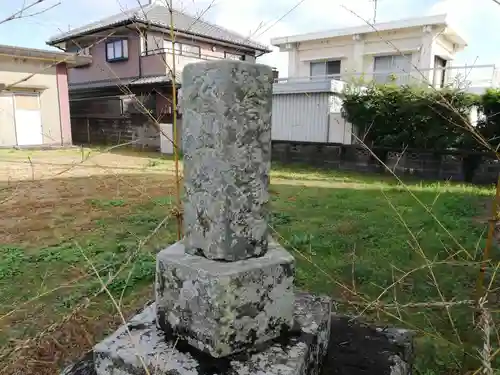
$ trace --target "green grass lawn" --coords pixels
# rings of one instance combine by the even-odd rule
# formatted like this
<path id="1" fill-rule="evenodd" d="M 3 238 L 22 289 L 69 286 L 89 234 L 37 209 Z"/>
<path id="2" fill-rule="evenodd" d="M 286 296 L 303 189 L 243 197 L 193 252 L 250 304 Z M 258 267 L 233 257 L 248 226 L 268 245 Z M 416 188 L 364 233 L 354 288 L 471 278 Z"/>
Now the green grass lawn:
<path id="1" fill-rule="evenodd" d="M 417 374 L 450 374 L 464 366 L 464 352 L 470 355 L 465 365 L 477 369 L 478 332 L 474 330 L 473 310 L 466 306 L 436 307 L 435 302 L 473 300 L 478 266 L 485 240 L 487 211 L 485 203 L 493 197 L 493 189 L 443 183 L 411 182 L 404 186 L 388 177 L 331 171 L 327 172 L 308 168 L 275 166 L 271 177 L 272 205 L 271 231 L 278 241 L 292 252 L 297 260 L 296 285 L 301 288 L 333 296 L 339 302 L 339 310 L 372 321 L 412 328 L 417 331 Z M 116 312 L 101 287 L 92 267 L 96 268 L 127 313 L 153 297 L 152 285 L 156 251 L 175 241 L 175 220 L 171 219 L 151 236 L 173 206 L 173 195 L 157 193 L 148 199 L 132 200 L 123 190 L 115 197 L 92 196 L 85 199 L 85 204 L 97 215 L 79 231 L 65 233 L 57 243 L 28 246 L 19 241 L 0 245 L 0 314 L 10 314 L 0 318 L 0 342 L 4 347 L 4 361 L 17 341 L 38 335 L 53 323 L 66 319 L 76 307 L 84 305 L 85 333 L 70 331 L 66 323 L 57 331 L 47 333 L 63 346 L 74 345 L 66 341 L 83 337 L 80 345 L 88 347 L 119 323 Z M 53 360 L 57 365 L 82 351 L 81 346 Z M 34 364 L 37 373 L 49 373 L 56 367 L 46 366 L 44 372 Z M 493 272 L 491 267 L 487 271 L 487 280 L 491 279 Z M 498 340 L 493 336 L 494 350 L 498 349 Z M 493 255 L 498 261 L 499 253 L 495 246 Z M 161 178 L 150 183 L 162 185 Z M 121 272 L 110 280 L 122 268 Z"/>
<path id="2" fill-rule="evenodd" d="M 464 367 L 464 351 L 476 357 L 478 333 L 474 331 L 473 311 L 468 307 L 458 306 L 447 309 L 421 306 L 425 302 L 462 301 L 474 299 L 475 284 L 479 268 L 476 261 L 481 258 L 486 236 L 486 224 L 483 220 L 488 214 L 485 204 L 494 194 L 493 189 L 453 184 L 412 182 L 402 186 L 394 179 L 382 179 L 378 176 L 367 176 L 334 172 L 309 172 L 305 169 L 282 170 L 274 173 L 284 180 L 273 186 L 273 227 L 282 238 L 281 242 L 294 252 L 298 262 L 297 284 L 307 289 L 332 295 L 341 301 L 341 310 L 354 315 L 362 314 L 365 319 L 408 327 L 417 331 L 418 373 L 429 374 L 453 373 Z M 366 304 L 378 300 L 390 308 L 366 309 Z M 468 357 L 467 367 L 479 366 L 478 361 Z M 487 280 L 491 280 L 493 271 L 490 267 L 487 272 Z M 496 246 L 493 253 L 498 262 L 500 255 Z M 306 189 L 295 185 L 299 181 L 307 184 Z M 496 335 L 492 340 L 498 349 L 499 340 Z M 293 185 L 285 183 L 289 178 Z"/>

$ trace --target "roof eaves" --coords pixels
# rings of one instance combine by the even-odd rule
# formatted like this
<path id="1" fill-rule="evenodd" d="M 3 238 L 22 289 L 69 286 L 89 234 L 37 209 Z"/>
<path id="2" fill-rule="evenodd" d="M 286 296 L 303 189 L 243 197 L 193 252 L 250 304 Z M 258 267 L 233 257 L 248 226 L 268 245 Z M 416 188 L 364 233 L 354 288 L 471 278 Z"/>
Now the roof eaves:
<path id="1" fill-rule="evenodd" d="M 447 26 L 447 18 L 445 14 L 436 15 L 423 17 L 403 19 L 379 23 L 371 25 L 361 25 L 343 28 L 334 29 L 315 32 L 272 38 L 270 43 L 275 46 L 278 46 L 290 43 L 305 42 L 315 40 L 326 39 L 340 37 L 344 37 L 356 34 L 375 33 L 382 31 L 397 30 L 427 25 L 436 25 L 441 24 Z"/>
<path id="2" fill-rule="evenodd" d="M 52 46 L 55 44 L 84 36 L 90 34 L 97 32 L 102 31 L 121 26 L 125 26 L 130 24 L 136 22 L 134 18 L 132 17 L 125 20 L 121 20 L 117 22 L 111 24 L 107 24 L 99 27 L 91 28 L 75 33 L 70 33 L 63 36 L 57 37 L 49 40 L 45 43 Z"/>
<path id="3" fill-rule="evenodd" d="M 446 27 L 442 34 L 444 36 L 450 40 L 453 43 L 463 48 L 468 46 L 468 44 L 466 40 L 454 29 L 448 26 L 449 27 Z"/>

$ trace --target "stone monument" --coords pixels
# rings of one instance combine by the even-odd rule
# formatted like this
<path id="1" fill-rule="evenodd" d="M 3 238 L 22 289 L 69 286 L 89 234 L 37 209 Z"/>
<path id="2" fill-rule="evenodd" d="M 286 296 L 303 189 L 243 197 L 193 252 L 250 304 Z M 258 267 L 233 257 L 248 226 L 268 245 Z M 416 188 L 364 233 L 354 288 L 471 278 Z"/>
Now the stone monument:
<path id="1" fill-rule="evenodd" d="M 268 66 L 238 61 L 222 60 L 185 65 L 182 78 L 183 86 L 184 220 L 184 239 L 158 253 L 155 291 L 156 301 L 103 341 L 94 347 L 94 366 L 98 375 L 151 374 L 193 375 L 200 374 L 267 374 L 286 375 L 317 374 L 329 343 L 331 302 L 329 298 L 293 292 L 294 258 L 268 235 L 269 178 L 271 147 L 271 127 L 272 69 Z"/>

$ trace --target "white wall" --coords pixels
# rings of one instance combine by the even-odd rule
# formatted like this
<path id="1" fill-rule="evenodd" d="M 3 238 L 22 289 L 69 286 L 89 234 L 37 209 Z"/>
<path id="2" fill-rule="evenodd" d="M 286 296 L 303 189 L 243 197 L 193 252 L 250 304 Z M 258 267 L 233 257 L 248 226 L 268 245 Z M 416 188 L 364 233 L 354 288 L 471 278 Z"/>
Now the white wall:
<path id="1" fill-rule="evenodd" d="M 432 53 L 433 56 L 436 55 L 441 57 L 447 60 L 453 60 L 456 52 L 455 52 L 453 43 L 451 42 L 442 35 L 443 29 L 434 30 L 433 36 Z M 434 58 L 432 61 L 432 66 L 434 63 Z"/>
<path id="2" fill-rule="evenodd" d="M 316 40 L 297 43 L 289 52 L 288 77 L 306 77 L 310 75 L 310 65 L 311 61 L 332 60 L 341 60 L 341 74 L 345 74 L 345 79 L 373 71 L 374 56 L 388 55 L 402 53 L 412 53 L 412 65 L 420 70 L 432 69 L 434 64 L 434 56 L 437 55 L 449 60 L 453 59 L 454 55 L 453 45 L 442 34 L 443 30 L 437 27 L 428 28 L 420 27 L 406 29 L 365 34 L 360 36 L 359 40 L 352 36 L 345 36 L 321 40 Z M 371 76 L 365 75 L 367 79 Z"/>
<path id="3" fill-rule="evenodd" d="M 316 93 L 306 93 L 279 94 L 274 94 L 272 104 L 272 140 L 278 140 L 320 142 L 324 142 L 346 144 L 352 144 L 352 125 L 344 120 L 341 115 L 342 100 L 341 97 L 335 94 L 326 92 Z"/>

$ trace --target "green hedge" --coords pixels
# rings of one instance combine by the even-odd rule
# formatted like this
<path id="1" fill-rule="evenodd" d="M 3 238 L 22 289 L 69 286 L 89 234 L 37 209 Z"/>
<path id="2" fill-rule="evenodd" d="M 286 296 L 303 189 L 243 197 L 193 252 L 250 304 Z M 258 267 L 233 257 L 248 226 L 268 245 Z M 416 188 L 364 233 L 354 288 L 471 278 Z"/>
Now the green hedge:
<path id="1" fill-rule="evenodd" d="M 484 118 L 479 121 L 477 126 L 478 130 L 481 134 L 495 150 L 499 150 L 500 138 L 500 89 L 488 89 L 481 97 L 479 107 L 484 116 Z"/>
<path id="2" fill-rule="evenodd" d="M 422 149 L 439 151 L 450 150 L 486 151 L 486 147 L 479 142 L 474 132 L 478 132 L 489 140 L 499 137 L 496 143 L 500 143 L 500 90 L 490 90 L 481 96 L 466 93 L 462 91 L 449 89 L 436 90 L 431 88 L 416 87 L 412 86 L 378 85 L 369 85 L 364 91 L 352 86 L 346 89 L 342 112 L 345 119 L 357 127 L 361 137 L 368 146 L 375 147 Z M 488 121 L 480 120 L 472 133 L 470 130 L 469 113 L 474 106 L 479 107 L 484 114 L 488 117 Z"/>

